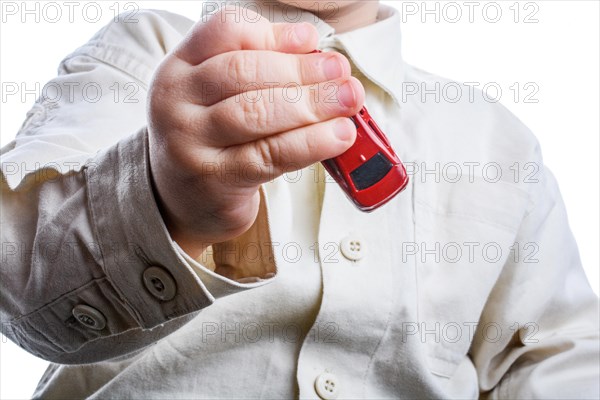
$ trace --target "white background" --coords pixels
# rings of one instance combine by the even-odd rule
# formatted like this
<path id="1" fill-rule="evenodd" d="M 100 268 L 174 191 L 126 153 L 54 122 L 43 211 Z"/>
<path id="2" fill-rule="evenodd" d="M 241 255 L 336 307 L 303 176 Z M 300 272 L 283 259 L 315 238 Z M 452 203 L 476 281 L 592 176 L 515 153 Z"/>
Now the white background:
<path id="1" fill-rule="evenodd" d="M 571 226 L 579 245 L 584 267 L 593 288 L 598 294 L 599 192 L 599 24 L 599 3 L 595 1 L 500 1 L 496 3 L 502 11 L 499 21 L 494 24 L 496 5 L 483 9 L 489 2 L 483 1 L 475 8 L 470 22 L 469 10 L 461 0 L 448 7 L 448 2 L 438 2 L 440 20 L 436 23 L 434 14 L 424 15 L 422 2 L 404 2 L 403 53 L 407 62 L 433 73 L 464 82 L 498 83 L 503 90 L 501 102 L 523 120 L 537 136 L 541 144 L 546 164 L 556 175 L 567 206 Z M 55 75 L 56 67 L 62 58 L 84 42 L 114 16 L 116 1 L 100 1 L 102 12 L 100 20 L 95 23 L 87 22 L 82 14 L 83 1 L 75 10 L 73 23 L 69 21 L 66 7 L 62 1 L 63 16 L 57 23 L 34 22 L 34 16 L 28 16 L 25 23 L 20 22 L 20 14 L 13 16 L 4 15 L 0 32 L 0 81 L 24 83 L 31 89 L 39 81 L 41 86 Z M 46 364 L 24 352 L 1 336 L 0 349 L 0 399 L 29 398 Z M 0 103 L 1 144 L 6 145 L 13 138 L 35 98 L 31 94 L 24 103 L 14 96 Z M 163 8 L 196 19 L 202 9 L 199 1 L 139 1 L 130 3 L 139 8 Z M 536 84 L 540 91 L 532 97 L 538 103 L 527 103 L 524 96 L 532 91 L 523 89 L 527 82 Z M 516 82 L 522 90 L 517 100 L 510 88 Z M 451 23 L 457 14 L 454 5 L 458 5 L 463 14 L 459 22 Z M 383 1 L 402 9 L 402 1 Z M 427 1 L 427 9 L 434 10 L 437 2 Z M 117 6 L 124 12 L 126 2 L 121 1 Z M 95 17 L 89 8 L 88 21 Z M 15 4 L 21 8 L 21 2 L 1 2 Z M 33 8 L 35 2 L 29 0 L 28 5 Z"/>

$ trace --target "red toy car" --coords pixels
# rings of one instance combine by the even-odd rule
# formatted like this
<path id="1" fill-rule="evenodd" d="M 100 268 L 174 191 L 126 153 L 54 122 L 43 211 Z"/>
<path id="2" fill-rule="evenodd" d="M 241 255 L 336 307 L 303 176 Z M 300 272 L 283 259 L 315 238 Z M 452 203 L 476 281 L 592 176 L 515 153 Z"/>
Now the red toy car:
<path id="1" fill-rule="evenodd" d="M 389 141 L 368 113 L 367 109 L 363 107 L 358 115 L 351 118 L 357 127 L 357 137 L 353 146 L 341 155 L 333 159 L 326 160 L 322 163 L 329 173 L 343 189 L 346 194 L 361 211 L 370 212 L 388 202 L 405 188 L 409 180 L 404 166 L 392 148 Z"/>
<path id="2" fill-rule="evenodd" d="M 339 156 L 322 162 L 325 168 L 341 187 L 349 198 L 361 211 L 370 212 L 385 204 L 407 187 L 409 179 L 405 167 L 392 148 L 390 142 L 369 114 L 364 106 L 357 115 L 351 118 L 357 128 L 357 138 L 352 147 Z M 316 50 L 312 52 L 320 54 L 321 50 Z"/>

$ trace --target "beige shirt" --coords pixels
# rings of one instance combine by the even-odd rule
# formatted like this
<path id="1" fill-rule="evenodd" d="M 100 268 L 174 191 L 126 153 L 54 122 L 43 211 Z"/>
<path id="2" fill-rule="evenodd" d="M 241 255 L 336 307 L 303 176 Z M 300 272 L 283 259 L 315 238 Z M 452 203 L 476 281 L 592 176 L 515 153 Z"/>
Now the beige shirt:
<path id="1" fill-rule="evenodd" d="M 599 397 L 598 300 L 586 280 L 554 176 L 544 167 L 536 138 L 501 105 L 487 101 L 478 90 L 456 97 L 424 95 L 424 90 L 461 85 L 409 66 L 400 58 L 400 16 L 390 7 L 381 6 L 377 24 L 340 35 L 306 11 L 300 17 L 317 25 L 323 49 L 343 51 L 353 62 L 354 73 L 365 85 L 369 110 L 412 173 L 409 187 L 388 205 L 368 215 L 357 211 L 319 165 L 287 175 L 263 186 L 260 215 L 249 232 L 236 240 L 216 245 L 198 260 L 192 260 L 169 238 L 149 186 L 145 106 L 148 84 L 154 69 L 194 23 L 186 18 L 157 10 L 138 13 L 139 23 L 113 22 L 62 62 L 57 77 L 48 85 L 64 89 L 61 98 L 45 96 L 36 103 L 15 140 L 2 150 L 2 247 L 0 313 L 4 333 L 27 351 L 54 362 L 41 379 L 34 398 L 276 398 L 555 397 Z M 85 87 L 93 86 L 103 94 L 97 98 Z M 220 268 L 234 273 L 224 278 Z"/>

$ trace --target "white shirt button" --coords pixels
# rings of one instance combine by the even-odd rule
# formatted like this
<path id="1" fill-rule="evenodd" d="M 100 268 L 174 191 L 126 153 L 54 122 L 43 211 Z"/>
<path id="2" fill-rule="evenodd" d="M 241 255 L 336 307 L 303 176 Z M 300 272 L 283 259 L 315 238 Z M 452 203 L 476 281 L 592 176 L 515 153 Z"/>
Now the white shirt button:
<path id="1" fill-rule="evenodd" d="M 104 316 L 101 312 L 94 308 L 90 306 L 83 304 L 79 304 L 74 307 L 72 311 L 73 316 L 77 319 L 77 321 L 88 328 L 95 330 L 102 330 L 106 325 L 106 320 Z"/>
<path id="2" fill-rule="evenodd" d="M 343 239 L 340 244 L 340 247 L 342 255 L 349 260 L 353 261 L 357 261 L 363 258 L 365 251 L 365 246 L 364 241 L 357 237 L 353 236 L 350 236 Z"/>
<path id="3" fill-rule="evenodd" d="M 143 279 L 146 289 L 155 297 L 163 301 L 168 301 L 175 297 L 176 291 L 176 284 L 170 273 L 159 267 L 154 266 L 146 269 L 143 274 Z"/>
<path id="4" fill-rule="evenodd" d="M 315 381 L 315 389 L 317 393 L 322 399 L 326 400 L 335 399 L 338 397 L 340 390 L 340 384 L 338 379 L 333 373 L 324 372 L 317 377 Z"/>

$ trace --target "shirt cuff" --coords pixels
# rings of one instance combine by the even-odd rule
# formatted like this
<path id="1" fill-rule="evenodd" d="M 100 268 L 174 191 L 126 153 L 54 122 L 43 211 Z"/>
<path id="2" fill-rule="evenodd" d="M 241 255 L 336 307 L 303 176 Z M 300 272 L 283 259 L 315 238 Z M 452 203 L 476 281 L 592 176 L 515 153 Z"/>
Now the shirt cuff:
<path id="1" fill-rule="evenodd" d="M 135 134 L 98 153 L 85 167 L 92 227 L 102 259 L 100 263 L 109 281 L 115 289 L 129 311 L 143 328 L 152 328 L 169 320 L 195 312 L 211 304 L 215 299 L 173 241 L 164 223 L 153 194 L 149 169 L 147 128 L 143 128 Z"/>

